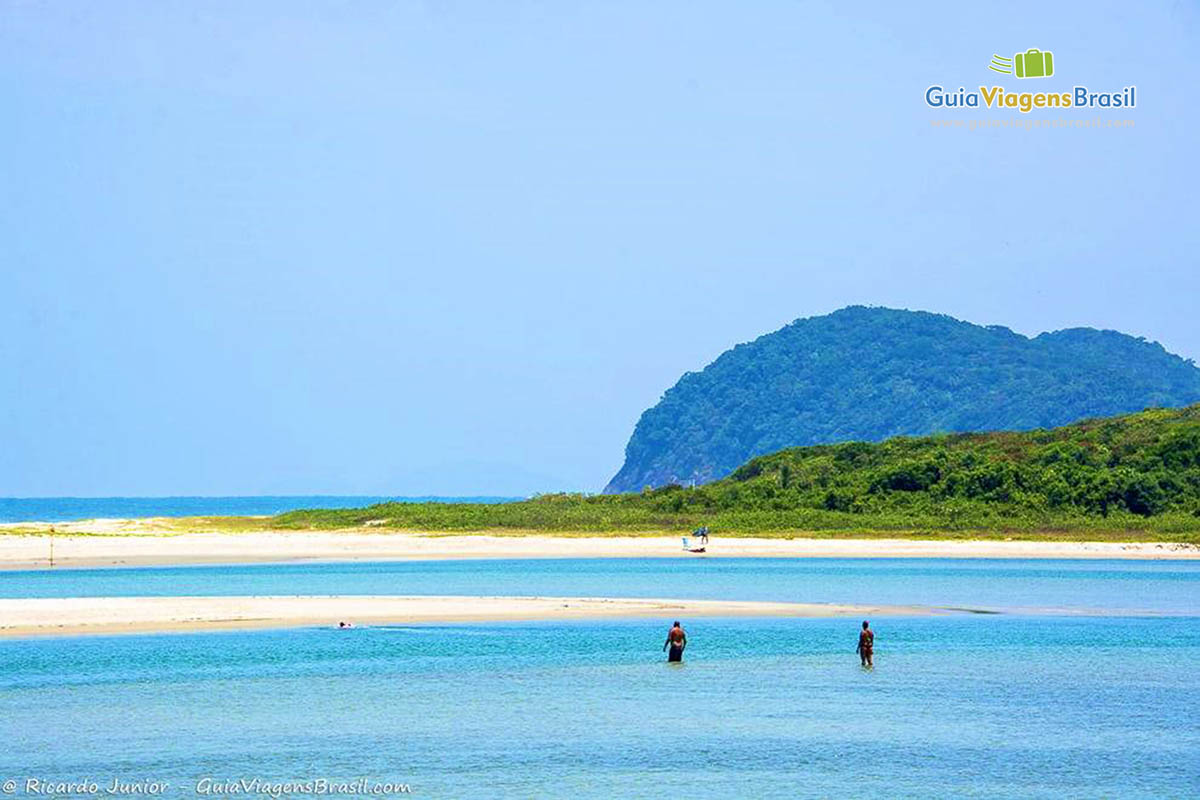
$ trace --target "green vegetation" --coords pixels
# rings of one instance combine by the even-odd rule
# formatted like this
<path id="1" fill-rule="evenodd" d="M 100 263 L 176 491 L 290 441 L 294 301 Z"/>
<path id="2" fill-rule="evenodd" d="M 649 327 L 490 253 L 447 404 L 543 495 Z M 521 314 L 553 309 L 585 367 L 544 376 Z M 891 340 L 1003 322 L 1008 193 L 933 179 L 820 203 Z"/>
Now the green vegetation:
<path id="1" fill-rule="evenodd" d="M 982 327 L 941 315 L 877 308 L 851 307 L 827 316 L 799 320 L 785 328 L 727 351 L 701 372 L 685 374 L 654 407 L 644 412 L 627 446 L 625 463 L 605 491 L 628 492 L 675 483 L 705 482 L 724 477 L 751 458 L 788 447 L 850 441 L 882 441 L 891 437 L 965 431 L 1020 430 L 1054 427 L 1081 419 L 1129 413 L 1150 407 L 1177 407 L 1200 401 L 1200 368 L 1152 343 L 1112 331 L 1076 329 L 1043 334 L 1031 339 L 998 326 Z"/>
<path id="2" fill-rule="evenodd" d="M 685 531 L 704 523 L 720 534 L 816 535 L 1052 538 L 1200 542 L 1200 405 L 1182 409 L 1156 409 L 1121 417 L 1091 420 L 1051 430 L 895 438 L 879 444 L 858 442 L 795 448 L 752 459 L 723 480 L 689 489 L 676 485 L 625 495 L 550 495 L 508 504 L 382 504 L 363 509 L 298 511 L 277 516 L 271 523 L 276 528 L 337 528 L 367 526 L 442 531 L 487 530 L 600 532 Z"/>

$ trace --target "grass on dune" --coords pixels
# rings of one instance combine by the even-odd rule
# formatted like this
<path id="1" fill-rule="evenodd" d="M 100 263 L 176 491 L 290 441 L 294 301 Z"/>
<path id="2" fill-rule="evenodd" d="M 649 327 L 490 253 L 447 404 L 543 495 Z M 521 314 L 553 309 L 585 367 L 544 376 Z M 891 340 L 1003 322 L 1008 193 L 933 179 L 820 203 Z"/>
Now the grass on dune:
<path id="1" fill-rule="evenodd" d="M 570 536 L 682 534 L 707 524 L 715 535 L 778 538 L 924 538 L 969 540 L 1132 541 L 1200 543 L 1200 527 L 1194 517 L 1184 514 L 1164 515 L 1149 520 L 1132 514 L 1115 514 L 1105 518 L 989 515 L 971 518 L 930 515 L 859 515 L 846 512 L 808 511 L 737 511 L 669 514 L 636 508 L 596 513 L 587 498 L 558 497 L 509 504 L 473 507 L 456 504 L 384 504 L 362 509 L 295 511 L 278 516 L 268 523 L 276 530 L 316 530 L 365 529 L 383 532 L 399 530 L 433 532 L 446 535 L 477 533 L 512 535 L 546 534 Z"/>
<path id="2" fill-rule="evenodd" d="M 295 511 L 276 516 L 269 524 L 278 529 L 373 527 L 433 531 L 641 532 L 685 532 L 703 524 L 722 535 L 898 536 L 907 537 L 1200 542 L 1200 404 L 1182 409 L 1153 409 L 1127 416 L 1090 420 L 1050 430 L 901 437 L 878 443 L 854 442 L 789 449 L 750 460 L 725 479 L 692 488 L 670 485 L 637 493 L 610 495 L 556 494 L 502 504 L 389 503 L 358 509 Z"/>

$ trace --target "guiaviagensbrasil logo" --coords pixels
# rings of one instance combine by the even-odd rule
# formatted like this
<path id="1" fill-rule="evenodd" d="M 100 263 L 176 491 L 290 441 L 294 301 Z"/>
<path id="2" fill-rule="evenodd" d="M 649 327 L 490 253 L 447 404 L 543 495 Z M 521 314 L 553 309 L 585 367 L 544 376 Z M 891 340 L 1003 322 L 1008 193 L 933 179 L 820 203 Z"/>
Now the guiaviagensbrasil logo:
<path id="1" fill-rule="evenodd" d="M 962 85 L 956 90 L 948 90 L 937 84 L 927 87 L 925 98 L 928 107 L 940 109 L 962 109 L 1015 110 L 1021 113 L 1028 113 L 1036 109 L 1112 109 L 1136 107 L 1136 85 L 1130 85 L 1114 91 L 1093 91 L 1085 85 L 1078 84 L 1055 91 L 1008 91 L 1002 86 L 978 86 L 978 91 L 969 91 Z M 1008 57 L 993 54 L 988 65 L 988 70 L 1020 79 L 1049 78 L 1056 76 L 1057 63 L 1052 51 L 1031 48 Z"/>
<path id="2" fill-rule="evenodd" d="M 1018 78 L 1039 78 L 1052 76 L 1054 72 L 1053 54 L 1048 51 L 1042 51 L 1036 48 L 1032 48 L 1023 53 L 1017 53 L 1012 59 L 993 54 L 989 69 L 996 72 L 1006 74 L 1014 74 Z"/>

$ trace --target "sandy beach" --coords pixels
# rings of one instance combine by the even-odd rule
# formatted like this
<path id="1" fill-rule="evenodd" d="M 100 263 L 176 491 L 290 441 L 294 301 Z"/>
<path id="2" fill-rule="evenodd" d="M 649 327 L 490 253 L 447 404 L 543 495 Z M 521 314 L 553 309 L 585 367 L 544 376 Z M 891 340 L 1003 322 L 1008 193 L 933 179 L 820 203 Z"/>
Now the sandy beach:
<path id="1" fill-rule="evenodd" d="M 0 599 L 0 636 L 69 635 L 92 633 L 124 633 L 336 625 L 342 620 L 362 625 L 570 619 L 769 616 L 794 617 L 873 616 L 926 614 L 932 611 L 921 607 L 695 600 L 543 597 L 406 596 L 255 596 L 209 597 L 168 597 L 36 598 Z"/>
<path id="2" fill-rule="evenodd" d="M 55 525 L 56 534 L 50 537 L 48 524 L 0 525 L 0 569 L 50 568 L 52 547 L 54 568 L 225 563 L 447 559 L 661 557 L 721 558 L 726 557 L 785 557 L 1073 558 L 1200 559 L 1200 548 L 1191 544 L 1153 543 L 887 539 L 784 538 L 714 537 L 704 554 L 684 554 L 679 535 L 582 535 L 440 534 L 364 529 L 341 531 L 181 531 L 179 520 L 148 519 L 140 520 L 95 520 Z"/>

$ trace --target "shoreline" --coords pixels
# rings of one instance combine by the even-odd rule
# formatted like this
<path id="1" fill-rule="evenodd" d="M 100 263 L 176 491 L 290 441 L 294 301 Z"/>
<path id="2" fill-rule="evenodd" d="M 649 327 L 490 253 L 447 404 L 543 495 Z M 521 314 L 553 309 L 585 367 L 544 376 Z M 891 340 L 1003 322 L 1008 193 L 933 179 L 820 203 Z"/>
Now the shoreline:
<path id="1" fill-rule="evenodd" d="M 190 529 L 173 520 L 150 519 L 142 520 L 101 520 L 56 524 L 53 537 L 48 524 L 0 524 L 0 570 L 50 569 L 53 546 L 53 569 L 218 564 L 391 561 L 449 559 L 614 558 L 727 558 L 750 557 L 797 558 L 963 558 L 1200 560 L 1200 547 L 1191 544 L 1160 542 L 1107 542 L 965 539 L 856 538 L 805 538 L 801 531 L 795 538 L 713 537 L 705 554 L 684 552 L 680 535 L 558 535 L 497 532 L 428 532 L 357 529 L 334 531 L 288 531 L 254 528 L 222 530 L 217 522 L 206 521 L 210 528 Z"/>
<path id="2" fill-rule="evenodd" d="M 353 622 L 354 626 L 523 621 L 696 617 L 790 617 L 797 618 L 923 615 L 956 611 L 912 606 L 860 605 L 735 601 L 573 597 L 404 596 L 181 596 L 177 597 L 22 598 L 0 599 L 0 638 L 211 631 L 326 626 L 334 629 L 341 620 Z"/>

